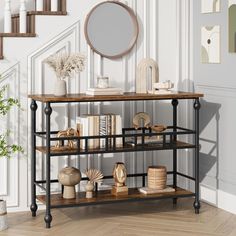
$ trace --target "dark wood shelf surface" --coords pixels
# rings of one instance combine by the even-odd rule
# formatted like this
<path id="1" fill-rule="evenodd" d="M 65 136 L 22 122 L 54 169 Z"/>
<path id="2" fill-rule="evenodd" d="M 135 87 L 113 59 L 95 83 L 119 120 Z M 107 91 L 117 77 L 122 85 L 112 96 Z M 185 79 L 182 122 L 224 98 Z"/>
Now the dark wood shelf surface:
<path id="1" fill-rule="evenodd" d="M 36 34 L 34 33 L 0 33 L 0 37 L 36 37 Z"/>
<path id="2" fill-rule="evenodd" d="M 44 102 L 44 103 L 48 102 L 53 103 L 74 102 L 95 102 L 116 101 L 136 101 L 157 100 L 161 100 L 182 99 L 197 99 L 203 97 L 204 95 L 200 93 L 178 92 L 174 92 L 170 94 L 161 94 L 157 95 L 151 94 L 143 94 L 129 93 L 125 93 L 121 95 L 106 95 L 92 96 L 84 94 L 69 94 L 65 96 L 62 97 L 58 97 L 51 94 L 40 95 L 29 95 L 28 97 L 36 101 Z"/>
<path id="3" fill-rule="evenodd" d="M 67 12 L 65 11 L 53 11 L 55 12 L 51 11 L 28 11 L 27 14 L 28 16 L 33 15 L 51 15 L 55 16 L 56 15 L 60 15 L 58 16 L 63 15 L 61 16 L 67 15 Z M 19 14 L 12 14 L 12 16 L 10 17 L 14 18 L 18 18 L 19 16 Z"/>
<path id="4" fill-rule="evenodd" d="M 50 152 L 51 156 L 55 156 L 76 155 L 81 155 L 94 154 L 107 153 L 128 152 L 150 151 L 159 150 L 163 150 L 182 149 L 195 148 L 195 145 L 179 141 L 175 142 L 177 143 L 171 143 L 173 144 L 166 143 L 164 147 L 162 143 L 142 146 L 140 145 L 134 146 L 128 145 L 121 147 L 117 147 L 116 149 L 110 148 L 108 150 L 104 149 L 88 149 L 87 151 L 82 149 L 75 149 L 77 148 L 71 149 L 60 149 L 62 150 L 51 148 Z M 46 147 L 38 147 L 40 146 L 36 147 L 36 150 L 45 154 L 46 154 Z"/>
<path id="5" fill-rule="evenodd" d="M 191 192 L 178 187 L 175 192 L 165 193 L 154 194 L 146 195 L 139 192 L 138 188 L 130 188 L 129 190 L 129 194 L 125 196 L 116 196 L 112 195 L 110 190 L 106 190 L 95 192 L 94 193 L 94 197 L 91 199 L 86 199 L 85 196 L 85 192 L 81 192 L 77 193 L 76 198 L 77 199 L 64 199 L 62 198 L 62 194 L 51 194 L 51 207 L 54 208 L 72 207 L 77 206 L 82 206 L 102 204 L 107 204 L 117 202 L 141 201 L 144 200 L 153 200 L 171 198 L 181 198 L 194 196 L 194 193 Z M 44 204 L 46 203 L 46 196 L 44 195 L 39 195 L 38 194 L 37 199 Z"/>

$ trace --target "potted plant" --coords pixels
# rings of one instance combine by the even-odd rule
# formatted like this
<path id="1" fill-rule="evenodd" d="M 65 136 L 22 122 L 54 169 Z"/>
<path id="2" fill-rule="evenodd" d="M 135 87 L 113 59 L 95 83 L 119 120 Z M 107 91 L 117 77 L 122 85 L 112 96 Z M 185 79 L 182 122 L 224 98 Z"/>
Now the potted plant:
<path id="1" fill-rule="evenodd" d="M 0 130 L 0 158 L 10 158 L 14 153 L 19 152 L 23 152 L 23 148 L 15 144 L 9 144 L 7 139 L 10 134 L 10 130 Z M 5 98 L 5 94 L 7 87 L 8 86 L 4 86 L 4 87 L 0 89 L 0 117 L 2 120 L 4 116 L 6 116 L 12 107 L 16 106 L 20 107 L 19 101 L 13 98 Z M 8 227 L 7 222 L 7 214 L 6 201 L 0 199 L 0 231 L 4 230 Z"/>
<path id="2" fill-rule="evenodd" d="M 85 67 L 85 56 L 79 53 L 72 54 L 64 53 L 56 53 L 48 58 L 45 62 L 55 71 L 57 78 L 54 91 L 54 95 L 57 96 L 65 96 L 67 93 L 66 78 L 71 78 L 73 73 L 78 73 L 83 71 Z"/>

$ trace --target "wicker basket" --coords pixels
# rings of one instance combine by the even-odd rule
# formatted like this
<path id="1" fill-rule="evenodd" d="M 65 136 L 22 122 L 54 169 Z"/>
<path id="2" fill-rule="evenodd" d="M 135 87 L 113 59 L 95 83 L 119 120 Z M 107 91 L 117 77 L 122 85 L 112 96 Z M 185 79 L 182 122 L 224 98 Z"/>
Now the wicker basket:
<path id="1" fill-rule="evenodd" d="M 148 187 L 152 189 L 162 190 L 166 188 L 167 178 L 167 171 L 165 166 L 150 166 L 148 169 Z"/>

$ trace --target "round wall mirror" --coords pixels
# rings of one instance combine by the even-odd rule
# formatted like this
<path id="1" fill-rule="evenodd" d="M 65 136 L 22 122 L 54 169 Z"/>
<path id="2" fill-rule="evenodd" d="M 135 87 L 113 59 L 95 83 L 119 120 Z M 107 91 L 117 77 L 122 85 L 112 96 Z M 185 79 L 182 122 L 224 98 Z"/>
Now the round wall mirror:
<path id="1" fill-rule="evenodd" d="M 85 24 L 85 33 L 86 39 L 91 48 L 97 53 L 105 57 L 113 59 L 121 57 L 129 52 L 134 46 L 136 42 L 138 37 L 139 29 L 137 18 L 135 14 L 131 8 L 124 4 L 120 2 L 112 1 L 107 1 L 101 3 L 97 5 L 91 10 L 86 19 Z"/>

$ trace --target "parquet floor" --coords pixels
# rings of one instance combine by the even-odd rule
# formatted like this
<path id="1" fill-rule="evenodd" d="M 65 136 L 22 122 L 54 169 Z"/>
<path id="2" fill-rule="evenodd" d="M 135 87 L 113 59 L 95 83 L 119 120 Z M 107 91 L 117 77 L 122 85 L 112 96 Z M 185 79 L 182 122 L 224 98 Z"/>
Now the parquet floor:
<path id="1" fill-rule="evenodd" d="M 135 203 L 97 206 L 55 210 L 52 211 L 53 218 L 53 227 L 49 230 L 44 228 L 44 221 L 43 223 L 44 212 L 39 212 L 37 217 L 32 220 L 30 212 L 22 213 L 8 214 L 9 218 L 10 228 L 4 232 L 0 232 L 0 236 L 80 236 L 145 236 L 155 235 L 162 236 L 236 236 L 236 215 L 234 215 L 206 204 L 202 204 L 201 215 L 195 215 L 192 206 L 193 199 L 183 199 L 178 201 L 177 207 L 173 209 L 172 200 L 154 201 Z"/>

